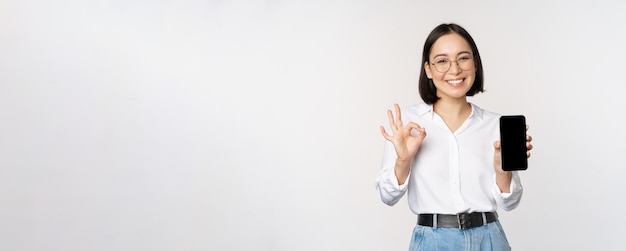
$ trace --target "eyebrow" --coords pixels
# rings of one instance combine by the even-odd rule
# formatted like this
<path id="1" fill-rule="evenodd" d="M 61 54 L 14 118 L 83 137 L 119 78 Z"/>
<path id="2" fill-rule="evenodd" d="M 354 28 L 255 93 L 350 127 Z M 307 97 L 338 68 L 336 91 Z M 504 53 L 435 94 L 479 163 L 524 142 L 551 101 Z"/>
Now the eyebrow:
<path id="1" fill-rule="evenodd" d="M 463 54 L 470 54 L 470 55 L 472 54 L 468 51 L 462 51 L 458 53 L 457 52 L 457 56 Z M 438 54 L 436 55 L 432 58 L 436 58 L 440 56 L 447 56 L 447 54 Z"/>

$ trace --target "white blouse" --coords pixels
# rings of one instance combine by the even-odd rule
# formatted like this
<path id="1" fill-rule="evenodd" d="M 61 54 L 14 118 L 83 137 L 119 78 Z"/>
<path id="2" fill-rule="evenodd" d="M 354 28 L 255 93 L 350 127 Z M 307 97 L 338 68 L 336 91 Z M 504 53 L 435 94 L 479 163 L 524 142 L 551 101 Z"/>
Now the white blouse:
<path id="1" fill-rule="evenodd" d="M 409 175 L 403 185 L 398 185 L 394 170 L 395 161 L 397 156 L 391 142 L 386 141 L 382 160 L 382 167 L 378 174 L 376 181 L 376 186 L 384 203 L 391 206 L 397 203 L 404 194 L 408 191 L 407 199 L 411 210 L 416 214 L 424 213 L 453 214 L 465 212 L 487 212 L 496 211 L 498 207 L 508 211 L 517 207 L 521 199 L 523 191 L 518 173 L 513 171 L 510 189 L 510 193 L 502 193 L 496 184 L 494 166 L 494 141 L 499 140 L 499 115 L 482 109 L 472 103 L 472 113 L 460 128 L 454 133 L 448 128 L 441 117 L 434 112 L 432 105 L 421 103 L 412 106 L 401 108 L 402 123 L 414 122 L 425 128 L 426 136 L 415 157 Z"/>

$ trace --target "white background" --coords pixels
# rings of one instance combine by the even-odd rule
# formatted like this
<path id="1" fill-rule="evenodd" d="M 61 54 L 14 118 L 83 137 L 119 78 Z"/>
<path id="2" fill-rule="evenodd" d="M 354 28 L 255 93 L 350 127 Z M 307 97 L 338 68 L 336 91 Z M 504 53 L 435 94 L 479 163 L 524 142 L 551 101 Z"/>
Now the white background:
<path id="1" fill-rule="evenodd" d="M 528 170 L 521 174 L 526 193 L 518 210 L 499 213 L 513 250 L 623 250 L 626 162 L 623 119 L 625 106 L 626 5 L 599 1 L 580 3 L 573 1 L 483 1 L 473 2 L 348 0 L 344 1 L 266 1 L 92 0 L 86 1 L 0 0 L 0 250 L 272 250 L 406 250 L 415 220 L 404 199 L 393 207 L 384 206 L 373 187 L 381 159 L 383 139 L 377 126 L 386 124 L 385 112 L 395 101 L 403 106 L 420 102 L 417 85 L 423 42 L 432 28 L 443 22 L 457 22 L 470 32 L 480 48 L 486 75 L 486 92 L 469 100 L 499 114 L 526 114 L 535 146 Z"/>

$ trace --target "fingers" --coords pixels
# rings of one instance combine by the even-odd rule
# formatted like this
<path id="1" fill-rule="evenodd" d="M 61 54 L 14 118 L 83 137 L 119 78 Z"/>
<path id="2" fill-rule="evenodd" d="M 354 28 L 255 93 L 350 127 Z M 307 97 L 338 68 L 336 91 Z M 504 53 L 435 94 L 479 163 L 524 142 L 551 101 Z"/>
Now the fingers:
<path id="1" fill-rule="evenodd" d="M 527 158 L 530 158 L 531 154 L 531 150 L 533 149 L 533 145 L 531 143 L 532 139 L 533 140 L 532 136 L 529 135 L 528 134 L 526 139 L 527 141 L 526 145 L 527 147 Z M 529 129 L 529 125 L 526 125 L 526 131 L 530 130 Z"/>
<path id="2" fill-rule="evenodd" d="M 390 140 L 391 136 L 388 134 L 383 126 L 380 126 L 380 130 L 382 135 L 385 139 Z"/>
<path id="3" fill-rule="evenodd" d="M 391 110 L 387 110 L 387 114 L 391 130 L 397 130 L 403 126 L 401 118 L 401 113 L 399 105 L 396 102 L 394 105 L 396 114 L 395 119 L 393 113 Z"/>
<path id="4" fill-rule="evenodd" d="M 532 141 L 532 137 L 529 135 L 527 135 L 527 140 L 528 142 Z M 529 125 L 526 125 L 526 131 L 530 130 L 529 129 Z"/>
<path id="5" fill-rule="evenodd" d="M 531 150 L 533 149 L 533 145 L 532 145 L 529 140 L 526 145 L 527 147 L 527 157 L 529 158 L 531 155 Z"/>
<path id="6" fill-rule="evenodd" d="M 404 129 L 410 131 L 414 129 L 418 131 L 419 134 L 424 134 L 425 136 L 425 129 L 418 124 L 413 122 L 409 122 L 406 127 L 407 128 L 396 128 L 400 130 Z M 379 126 L 381 134 L 386 138 L 391 137 L 393 137 L 387 133 L 385 128 L 383 127 L 385 126 Z"/>
<path id="7" fill-rule="evenodd" d="M 400 137 L 420 137 L 422 138 L 426 136 L 425 129 L 418 124 L 413 122 L 409 122 L 405 127 L 402 122 L 400 106 L 396 103 L 394 103 L 394 107 L 396 115 L 395 116 L 391 110 L 387 110 L 387 114 L 391 131 L 388 133 L 383 126 L 380 126 L 380 132 L 384 138 L 391 141 L 393 138 Z M 398 136 L 403 135 L 405 136 Z M 415 132 L 412 131 L 415 130 Z"/>
<path id="8" fill-rule="evenodd" d="M 410 122 L 407 124 L 407 128 L 408 128 L 419 130 L 423 128 L 418 124 L 414 122 Z"/>
<path id="9" fill-rule="evenodd" d="M 385 126 L 380 125 L 382 126 L 379 126 L 379 129 L 382 135 L 384 136 L 388 135 L 384 127 Z"/>
<path id="10" fill-rule="evenodd" d="M 533 146 L 531 142 L 532 141 L 532 137 L 529 135 L 527 135 L 527 140 L 526 144 L 527 150 L 527 157 L 529 158 L 531 155 L 531 151 L 533 148 Z"/>
<path id="11" fill-rule="evenodd" d="M 400 127 L 404 126 L 403 125 L 401 117 L 401 111 L 399 105 L 396 103 L 394 103 L 394 105 L 396 113 L 396 125 Z"/>
<path id="12" fill-rule="evenodd" d="M 393 113 L 391 110 L 387 110 L 387 114 L 391 130 L 395 131 L 400 129 L 404 126 L 403 125 L 401 117 L 401 110 L 398 104 L 396 103 L 394 103 L 395 112 L 396 114 L 395 119 Z"/>
<path id="13" fill-rule="evenodd" d="M 501 142 L 499 141 L 495 141 L 493 145 L 495 146 L 493 147 L 497 150 L 500 150 L 501 146 Z"/>
<path id="14" fill-rule="evenodd" d="M 387 112 L 390 128 L 392 130 L 396 130 L 396 124 L 395 126 L 393 114 L 391 110 L 387 110 Z"/>
<path id="15" fill-rule="evenodd" d="M 425 128 L 422 127 L 418 124 L 414 122 L 409 122 L 407 125 L 407 129 L 412 132 L 413 132 L 413 130 L 417 131 L 417 134 L 411 133 L 412 136 L 426 137 L 426 133 Z"/>

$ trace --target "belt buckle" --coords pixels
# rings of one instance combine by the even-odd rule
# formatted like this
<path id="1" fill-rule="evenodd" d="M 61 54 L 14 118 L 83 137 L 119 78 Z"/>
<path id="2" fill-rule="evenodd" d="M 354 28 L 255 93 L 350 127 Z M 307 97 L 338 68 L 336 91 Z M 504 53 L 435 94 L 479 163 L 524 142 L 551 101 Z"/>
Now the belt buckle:
<path id="1" fill-rule="evenodd" d="M 457 215 L 457 220 L 459 227 L 460 230 L 466 230 L 472 228 L 472 223 L 471 219 L 467 219 L 470 217 L 470 214 L 466 213 L 460 213 L 458 214 Z"/>

